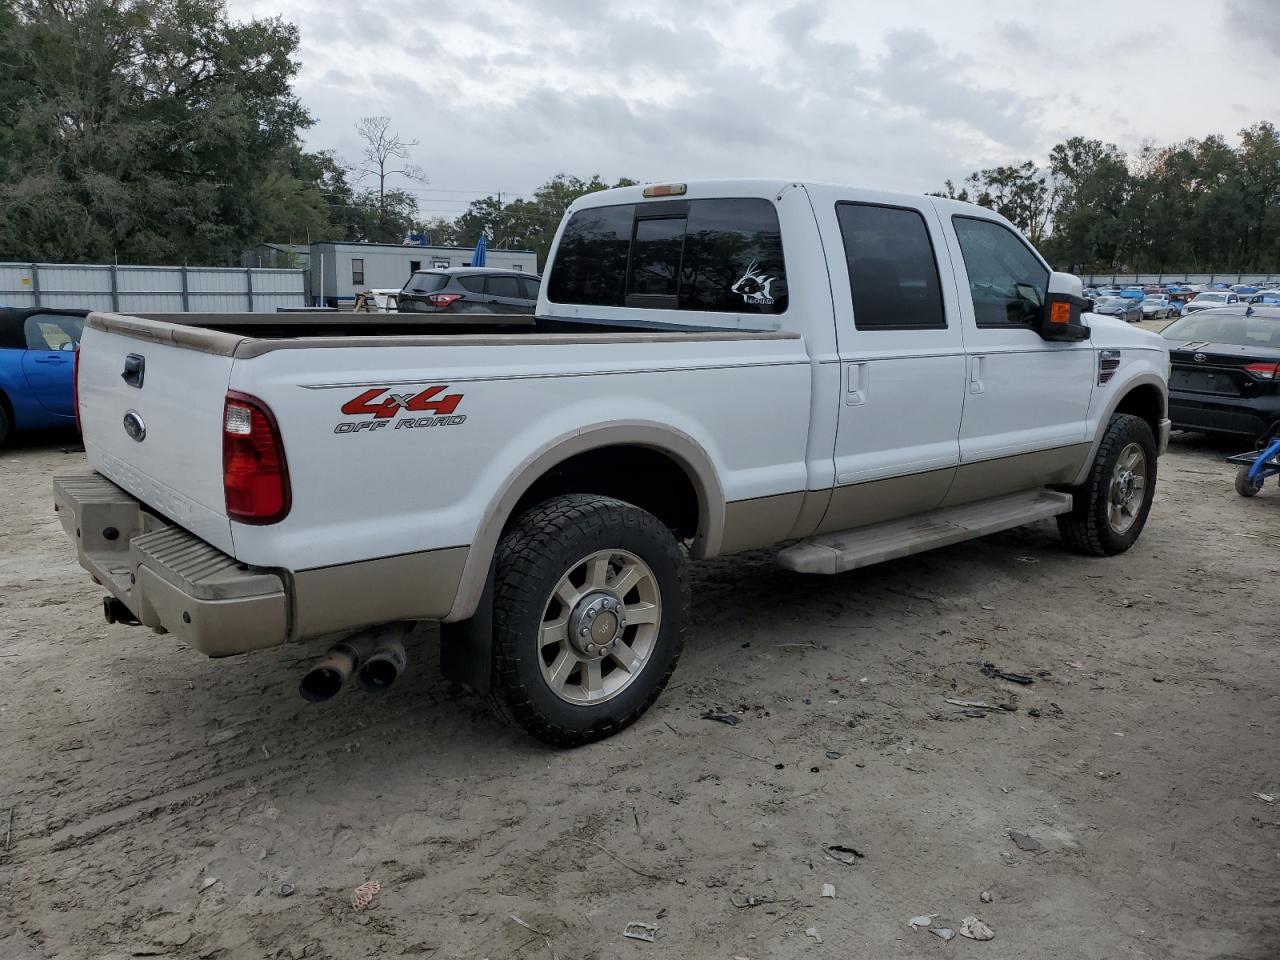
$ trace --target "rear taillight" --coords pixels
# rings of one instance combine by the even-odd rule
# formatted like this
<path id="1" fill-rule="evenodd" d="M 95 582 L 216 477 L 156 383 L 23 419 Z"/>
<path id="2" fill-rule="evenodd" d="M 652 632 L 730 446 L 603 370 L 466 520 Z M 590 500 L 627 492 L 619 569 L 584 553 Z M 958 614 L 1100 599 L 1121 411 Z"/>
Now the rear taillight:
<path id="1" fill-rule="evenodd" d="M 1274 363 L 1250 363 L 1243 368 L 1251 377 L 1257 380 L 1270 382 L 1280 380 L 1280 364 Z"/>
<path id="2" fill-rule="evenodd" d="M 457 300 L 462 299 L 462 295 L 454 293 L 438 293 L 429 295 L 427 299 L 432 305 L 439 309 L 446 308 Z"/>
<path id="3" fill-rule="evenodd" d="M 278 522 L 288 514 L 291 504 L 291 492 L 284 450 L 276 420 L 264 402 L 246 394 L 228 391 L 224 407 L 223 456 L 223 477 L 226 509 L 229 518 L 243 523 L 266 524 Z"/>
<path id="4" fill-rule="evenodd" d="M 81 424 L 79 398 L 78 386 L 80 361 L 80 346 L 77 344 L 74 350 L 73 357 L 73 400 L 76 429 L 78 433 L 83 433 Z"/>

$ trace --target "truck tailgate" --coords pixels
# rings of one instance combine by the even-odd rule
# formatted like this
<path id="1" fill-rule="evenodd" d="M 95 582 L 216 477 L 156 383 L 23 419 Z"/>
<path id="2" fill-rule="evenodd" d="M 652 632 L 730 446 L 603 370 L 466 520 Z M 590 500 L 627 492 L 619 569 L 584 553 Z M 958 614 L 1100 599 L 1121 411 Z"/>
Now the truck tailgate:
<path id="1" fill-rule="evenodd" d="M 80 418 L 89 465 L 158 513 L 229 554 L 233 549 L 230 524 L 226 514 L 222 477 L 222 422 L 224 401 L 233 363 L 232 350 L 240 338 L 153 321 L 94 314 L 86 325 L 79 352 L 78 389 Z"/>

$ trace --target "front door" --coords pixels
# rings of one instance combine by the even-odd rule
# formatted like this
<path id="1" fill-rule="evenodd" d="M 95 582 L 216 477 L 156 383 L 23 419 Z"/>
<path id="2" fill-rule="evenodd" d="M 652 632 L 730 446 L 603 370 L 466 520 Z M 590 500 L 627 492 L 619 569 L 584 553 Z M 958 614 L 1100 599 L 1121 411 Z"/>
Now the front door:
<path id="1" fill-rule="evenodd" d="M 936 212 L 927 201 L 894 205 L 859 200 L 859 192 L 812 191 L 826 250 L 844 252 L 844 270 L 833 257 L 831 277 L 842 376 L 835 450 L 836 487 L 820 530 L 835 531 L 932 510 L 942 501 L 952 481 L 959 458 L 958 438 L 965 385 L 965 364 L 955 284 L 941 282 L 952 273 Z"/>
<path id="2" fill-rule="evenodd" d="M 1087 455 L 1086 422 L 1095 375 L 1095 356 L 1091 341 L 1047 342 L 1030 325 L 1046 297 L 1050 270 L 1026 242 L 1001 222 L 981 217 L 955 214 L 944 224 L 961 277 L 964 342 L 968 357 L 963 420 L 960 431 L 960 469 L 946 503 L 956 504 L 1049 484 L 1070 482 Z"/>
<path id="3" fill-rule="evenodd" d="M 84 322 L 82 317 L 56 314 L 34 314 L 25 320 L 24 331 L 27 347 L 22 362 L 23 373 L 37 401 L 49 412 L 61 416 L 74 417 L 74 350 L 79 341 Z"/>

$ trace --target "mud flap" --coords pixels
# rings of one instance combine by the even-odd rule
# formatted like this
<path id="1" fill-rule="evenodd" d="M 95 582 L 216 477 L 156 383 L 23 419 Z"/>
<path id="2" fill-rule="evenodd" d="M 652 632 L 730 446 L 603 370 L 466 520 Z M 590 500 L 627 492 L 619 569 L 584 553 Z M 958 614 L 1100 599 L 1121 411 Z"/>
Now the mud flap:
<path id="1" fill-rule="evenodd" d="M 440 639 L 440 666 L 442 675 L 450 681 L 458 684 L 475 696 L 488 696 L 491 689 L 491 675 L 493 652 L 493 615 L 494 569 L 491 565 L 477 609 L 472 618 L 464 621 L 441 624 Z"/>

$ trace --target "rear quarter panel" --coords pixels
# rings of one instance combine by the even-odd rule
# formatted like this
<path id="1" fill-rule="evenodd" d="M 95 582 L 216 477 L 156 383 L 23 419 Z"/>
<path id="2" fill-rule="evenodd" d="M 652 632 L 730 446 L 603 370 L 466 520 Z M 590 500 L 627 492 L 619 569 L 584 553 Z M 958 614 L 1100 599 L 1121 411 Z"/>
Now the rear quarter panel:
<path id="1" fill-rule="evenodd" d="M 235 556 L 250 563 L 299 570 L 472 543 L 499 491 L 534 455 L 594 427 L 620 421 L 653 423 L 691 438 L 712 462 L 726 501 L 804 490 L 811 371 L 802 339 L 528 344 L 513 338 L 510 344 L 389 345 L 277 350 L 235 363 L 230 387 L 258 396 L 272 408 L 281 428 L 292 483 L 293 509 L 281 523 L 262 527 L 235 526 Z M 449 413 L 398 410 L 391 416 L 343 414 L 342 407 L 370 390 L 384 390 L 371 400 L 376 406 L 392 393 L 408 398 L 440 386 L 431 398 L 461 397 Z M 406 419 L 432 425 L 408 426 Z"/>

